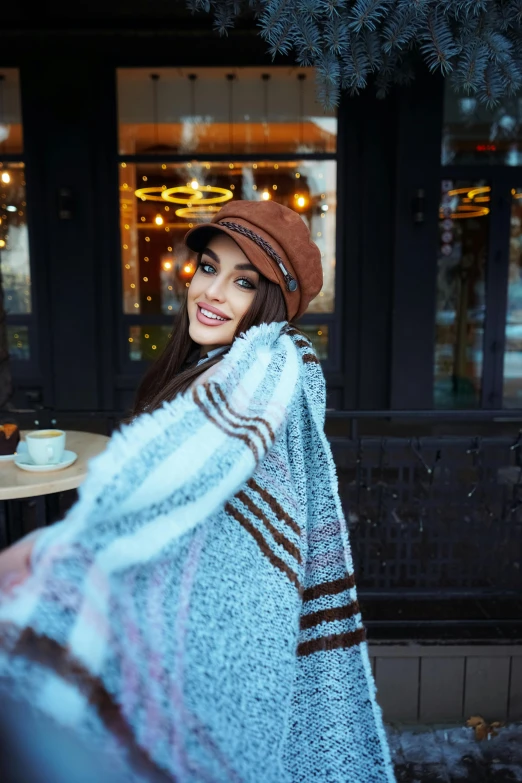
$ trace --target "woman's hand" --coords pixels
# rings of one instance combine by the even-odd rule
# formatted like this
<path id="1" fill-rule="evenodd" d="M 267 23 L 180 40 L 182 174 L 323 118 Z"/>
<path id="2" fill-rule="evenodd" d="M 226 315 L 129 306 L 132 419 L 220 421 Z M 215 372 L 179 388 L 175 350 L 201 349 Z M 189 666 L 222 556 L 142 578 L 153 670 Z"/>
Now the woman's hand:
<path id="1" fill-rule="evenodd" d="M 40 532 L 40 530 L 36 530 L 12 546 L 0 553 L 0 593 L 8 593 L 15 587 L 25 581 L 31 572 L 31 556 L 36 537 Z"/>

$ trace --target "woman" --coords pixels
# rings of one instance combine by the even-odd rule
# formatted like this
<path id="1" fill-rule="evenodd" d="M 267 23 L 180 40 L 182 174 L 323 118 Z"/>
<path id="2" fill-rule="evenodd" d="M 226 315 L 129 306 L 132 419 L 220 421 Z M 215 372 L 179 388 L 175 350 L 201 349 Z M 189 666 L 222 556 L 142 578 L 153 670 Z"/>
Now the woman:
<path id="1" fill-rule="evenodd" d="M 275 203 L 235 201 L 223 208 L 209 224 L 194 228 L 185 240 L 198 254 L 198 266 L 170 345 L 139 387 L 133 422 L 114 435 L 106 451 L 92 462 L 78 502 L 64 521 L 36 537 L 28 577 L 12 588 L 0 611 L 0 680 L 9 691 L 109 755 L 117 773 L 127 780 L 292 782 L 395 781 L 358 605 L 347 531 L 339 500 L 334 464 L 324 432 L 325 394 L 323 374 L 310 342 L 288 323 L 302 314 L 323 283 L 319 253 L 299 215 Z"/>

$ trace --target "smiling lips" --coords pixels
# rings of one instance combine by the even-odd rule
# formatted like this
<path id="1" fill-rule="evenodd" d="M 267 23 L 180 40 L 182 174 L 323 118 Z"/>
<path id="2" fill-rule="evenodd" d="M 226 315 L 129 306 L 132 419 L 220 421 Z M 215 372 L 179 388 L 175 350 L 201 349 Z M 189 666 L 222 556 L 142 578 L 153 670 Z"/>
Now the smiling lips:
<path id="1" fill-rule="evenodd" d="M 198 321 L 205 325 L 212 326 L 218 326 L 231 320 L 215 308 L 209 305 L 204 305 L 197 303 L 197 312 L 196 314 Z"/>

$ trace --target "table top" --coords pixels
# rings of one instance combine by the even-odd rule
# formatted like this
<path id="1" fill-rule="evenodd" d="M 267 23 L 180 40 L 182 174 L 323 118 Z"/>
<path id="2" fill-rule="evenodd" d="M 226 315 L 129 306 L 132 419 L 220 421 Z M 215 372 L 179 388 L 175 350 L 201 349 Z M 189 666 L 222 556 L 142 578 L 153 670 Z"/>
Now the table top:
<path id="1" fill-rule="evenodd" d="M 110 438 L 104 435 L 85 432 L 66 430 L 66 449 L 76 452 L 78 457 L 74 464 L 64 469 L 45 472 L 29 472 L 17 467 L 13 461 L 0 461 L 0 501 L 50 494 L 77 488 L 83 481 L 87 474 L 87 464 L 90 459 L 103 451 Z M 27 432 L 22 431 L 21 435 L 23 439 Z"/>

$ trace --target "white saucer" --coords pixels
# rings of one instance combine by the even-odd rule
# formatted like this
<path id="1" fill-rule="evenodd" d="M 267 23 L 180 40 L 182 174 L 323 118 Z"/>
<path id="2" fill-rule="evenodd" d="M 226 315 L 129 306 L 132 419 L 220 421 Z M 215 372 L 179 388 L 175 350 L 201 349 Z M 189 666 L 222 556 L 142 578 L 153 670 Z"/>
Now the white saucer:
<path id="1" fill-rule="evenodd" d="M 34 472 L 47 472 L 60 470 L 68 467 L 74 463 L 78 456 L 75 452 L 69 450 L 65 450 L 62 459 L 59 463 L 42 465 L 35 464 L 28 455 L 27 453 L 16 453 L 14 461 L 17 466 L 18 467 L 24 470 Z"/>

